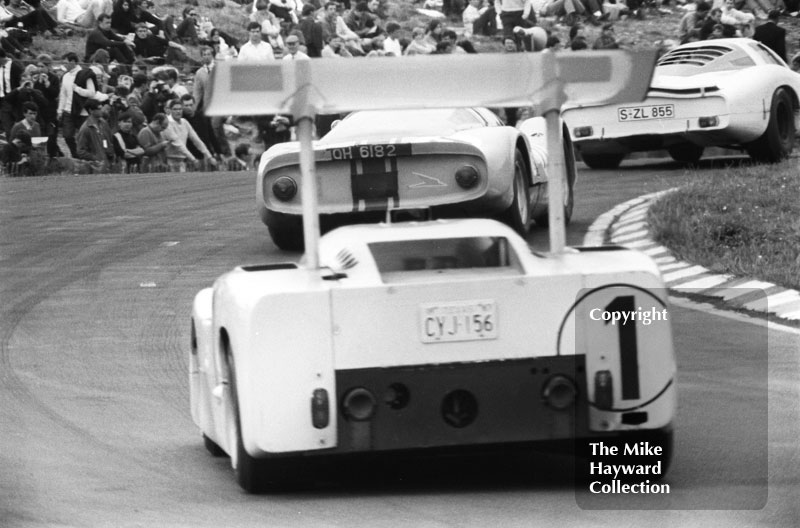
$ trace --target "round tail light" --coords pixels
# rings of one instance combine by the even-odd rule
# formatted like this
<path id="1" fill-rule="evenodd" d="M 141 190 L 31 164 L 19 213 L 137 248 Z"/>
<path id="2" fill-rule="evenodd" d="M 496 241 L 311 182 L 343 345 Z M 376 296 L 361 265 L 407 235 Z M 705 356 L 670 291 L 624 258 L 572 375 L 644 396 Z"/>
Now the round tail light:
<path id="1" fill-rule="evenodd" d="M 467 165 L 458 169 L 455 174 L 455 178 L 458 185 L 464 189 L 470 189 L 476 187 L 480 179 L 480 175 L 477 169 L 473 166 Z"/>
<path id="2" fill-rule="evenodd" d="M 283 201 L 288 201 L 295 197 L 297 193 L 297 183 L 291 178 L 283 176 L 277 179 L 272 186 L 272 192 L 277 199 Z"/>

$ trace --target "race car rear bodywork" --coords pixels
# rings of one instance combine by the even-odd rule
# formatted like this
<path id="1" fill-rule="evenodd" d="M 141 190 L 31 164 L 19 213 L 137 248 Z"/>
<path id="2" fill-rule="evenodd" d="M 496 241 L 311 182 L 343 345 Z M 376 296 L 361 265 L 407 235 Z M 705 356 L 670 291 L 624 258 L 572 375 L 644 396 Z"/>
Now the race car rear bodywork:
<path id="1" fill-rule="evenodd" d="M 653 262 L 641 254 L 615 248 L 589 251 L 572 250 L 556 257 L 535 255 L 512 229 L 492 220 L 454 220 L 420 224 L 345 226 L 321 238 L 321 270 L 292 264 L 237 268 L 197 295 L 192 314 L 193 338 L 190 367 L 192 417 L 206 436 L 237 461 L 237 433 L 247 455 L 256 458 L 322 455 L 571 439 L 669 428 L 675 412 L 675 366 L 669 322 L 631 327 L 625 336 L 621 328 L 597 317 L 601 310 L 633 309 L 666 312 L 661 279 Z"/>

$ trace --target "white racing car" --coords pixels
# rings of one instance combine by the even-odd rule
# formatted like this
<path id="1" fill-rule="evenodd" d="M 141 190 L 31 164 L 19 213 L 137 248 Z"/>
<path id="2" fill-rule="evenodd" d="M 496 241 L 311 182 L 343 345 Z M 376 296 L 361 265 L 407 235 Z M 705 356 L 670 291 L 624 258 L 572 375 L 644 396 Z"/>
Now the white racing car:
<path id="1" fill-rule="evenodd" d="M 229 455 L 240 485 L 249 492 L 282 487 L 298 477 L 297 468 L 328 457 L 528 446 L 538 442 L 589 439 L 640 441 L 659 447 L 658 463 L 663 477 L 672 455 L 672 426 L 676 409 L 675 364 L 663 282 L 655 264 L 646 255 L 618 248 L 565 249 L 563 215 L 562 189 L 554 173 L 560 161 L 549 160 L 551 253 L 533 253 L 523 238 L 508 226 L 491 219 L 460 219 L 343 226 L 320 237 L 315 227 L 315 178 L 311 126 L 314 109 L 345 99 L 336 111 L 357 109 L 365 103 L 346 100 L 350 86 L 324 91 L 348 73 L 323 60 L 274 65 L 219 64 L 215 71 L 211 113 L 228 114 L 252 109 L 245 97 L 258 98 L 268 114 L 294 109 L 300 137 L 306 252 L 301 262 L 243 266 L 226 273 L 196 295 L 192 308 L 189 365 L 191 413 L 212 455 Z M 635 70 L 627 56 L 595 52 L 583 59 L 578 53 L 556 64 L 542 54 L 522 54 L 518 57 L 469 57 L 449 62 L 449 77 L 438 79 L 442 61 L 399 58 L 361 62 L 356 68 L 387 68 L 370 76 L 386 84 L 380 94 L 391 102 L 392 86 L 405 104 L 424 104 L 407 98 L 400 81 L 411 74 L 434 83 L 465 107 L 479 106 L 482 98 L 512 86 L 502 77 L 495 87 L 455 90 L 475 74 L 493 69 L 536 80 L 522 95 L 503 99 L 511 107 L 523 100 L 538 102 L 547 110 L 550 152 L 558 151 L 558 112 L 564 95 L 545 81 L 573 71 L 587 76 L 585 64 L 600 65 L 593 78 L 606 80 L 610 69 L 621 70 L 613 82 L 630 86 L 626 72 Z M 271 89 L 242 81 L 244 74 L 269 76 Z M 323 103 L 312 104 L 317 93 Z"/>
<path id="2" fill-rule="evenodd" d="M 792 151 L 800 117 L 800 74 L 794 72 L 772 51 L 761 43 L 749 39 L 735 38 L 688 43 L 666 53 L 658 61 L 647 98 L 641 102 L 624 102 L 605 105 L 573 105 L 563 111 L 563 117 L 568 126 L 576 147 L 585 163 L 592 168 L 615 168 L 631 152 L 665 149 L 678 162 L 694 163 L 702 157 L 705 148 L 713 146 L 744 149 L 755 161 L 776 162 L 787 157 Z"/>
<path id="3" fill-rule="evenodd" d="M 494 113 L 485 108 L 426 109 L 364 111 L 351 113 L 315 144 L 316 169 L 319 180 L 319 209 L 323 232 L 348 223 L 385 220 L 387 209 L 427 209 L 436 217 L 496 217 L 524 234 L 532 221 L 547 226 L 547 156 L 544 118 L 536 117 L 525 120 L 518 128 L 506 126 Z M 276 144 L 262 156 L 257 176 L 257 203 L 259 213 L 275 244 L 282 249 L 302 250 L 303 239 L 298 142 Z M 568 165 L 564 209 L 567 222 L 572 214 L 575 177 L 574 152 L 565 131 L 564 154 Z"/>

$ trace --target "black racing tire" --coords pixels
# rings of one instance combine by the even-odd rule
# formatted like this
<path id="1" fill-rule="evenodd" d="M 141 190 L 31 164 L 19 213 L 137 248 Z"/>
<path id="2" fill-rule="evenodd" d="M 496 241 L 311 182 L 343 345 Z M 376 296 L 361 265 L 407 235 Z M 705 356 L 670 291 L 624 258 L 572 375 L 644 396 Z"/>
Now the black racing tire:
<path id="1" fill-rule="evenodd" d="M 207 451 L 214 457 L 222 457 L 227 456 L 225 452 L 217 443 L 210 439 L 207 435 L 203 434 L 204 445 Z"/>
<path id="2" fill-rule="evenodd" d="M 673 160 L 679 163 L 692 165 L 697 163 L 701 159 L 704 152 L 704 147 L 691 143 L 683 143 L 671 146 L 667 150 L 668 153 Z"/>
<path id="3" fill-rule="evenodd" d="M 500 215 L 499 220 L 505 223 L 511 227 L 521 235 L 525 236 L 528 231 L 530 223 L 530 188 L 529 190 L 527 171 L 523 156 L 519 149 L 515 149 L 513 185 L 513 197 L 511 205 Z"/>
<path id="4" fill-rule="evenodd" d="M 760 138 L 744 146 L 750 157 L 756 162 L 776 163 L 788 157 L 794 148 L 795 132 L 794 109 L 791 95 L 785 88 L 779 88 L 773 94 L 770 111 L 770 117 L 765 131 Z"/>
<path id="5" fill-rule="evenodd" d="M 304 248 L 303 225 L 302 219 L 298 217 L 287 215 L 273 215 L 270 219 L 267 225 L 270 236 L 275 245 L 280 249 L 287 251 L 302 251 Z"/>
<path id="6" fill-rule="evenodd" d="M 592 154 L 582 153 L 582 159 L 585 164 L 592 169 L 600 170 L 603 169 L 612 169 L 617 168 L 625 157 L 624 153 Z"/>

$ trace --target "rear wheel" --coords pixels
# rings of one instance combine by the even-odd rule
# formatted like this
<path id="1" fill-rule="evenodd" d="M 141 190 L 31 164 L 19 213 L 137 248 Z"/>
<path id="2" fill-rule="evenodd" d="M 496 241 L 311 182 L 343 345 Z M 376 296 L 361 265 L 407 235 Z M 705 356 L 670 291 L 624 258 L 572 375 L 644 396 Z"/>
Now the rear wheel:
<path id="1" fill-rule="evenodd" d="M 564 221 L 565 225 L 569 225 L 574 207 L 574 185 L 576 178 L 576 168 L 575 151 L 567 129 L 565 127 L 563 131 L 564 159 L 564 165 L 566 173 L 566 187 L 564 190 Z M 542 227 L 549 227 L 549 207 L 544 207 L 534 218 L 535 223 Z"/>
<path id="2" fill-rule="evenodd" d="M 687 164 L 696 164 L 701 158 L 704 151 L 704 147 L 690 143 L 685 143 L 671 146 L 667 150 L 671 158 L 677 162 Z"/>
<path id="3" fill-rule="evenodd" d="M 586 165 L 593 169 L 612 169 L 618 167 L 625 156 L 625 154 L 616 153 L 606 154 L 582 154 L 582 159 Z"/>
<path id="4" fill-rule="evenodd" d="M 528 181 L 525 164 L 521 153 L 518 148 L 515 152 L 513 190 L 513 197 L 512 202 L 508 209 L 501 214 L 500 220 L 507 224 L 524 237 L 527 233 L 530 220 L 530 203 Z"/>
<path id="5" fill-rule="evenodd" d="M 787 158 L 793 150 L 795 135 L 794 111 L 791 96 L 785 89 L 779 88 L 773 95 L 771 105 L 769 122 L 765 131 L 761 137 L 745 146 L 748 153 L 753 160 L 761 162 L 775 163 Z"/>

